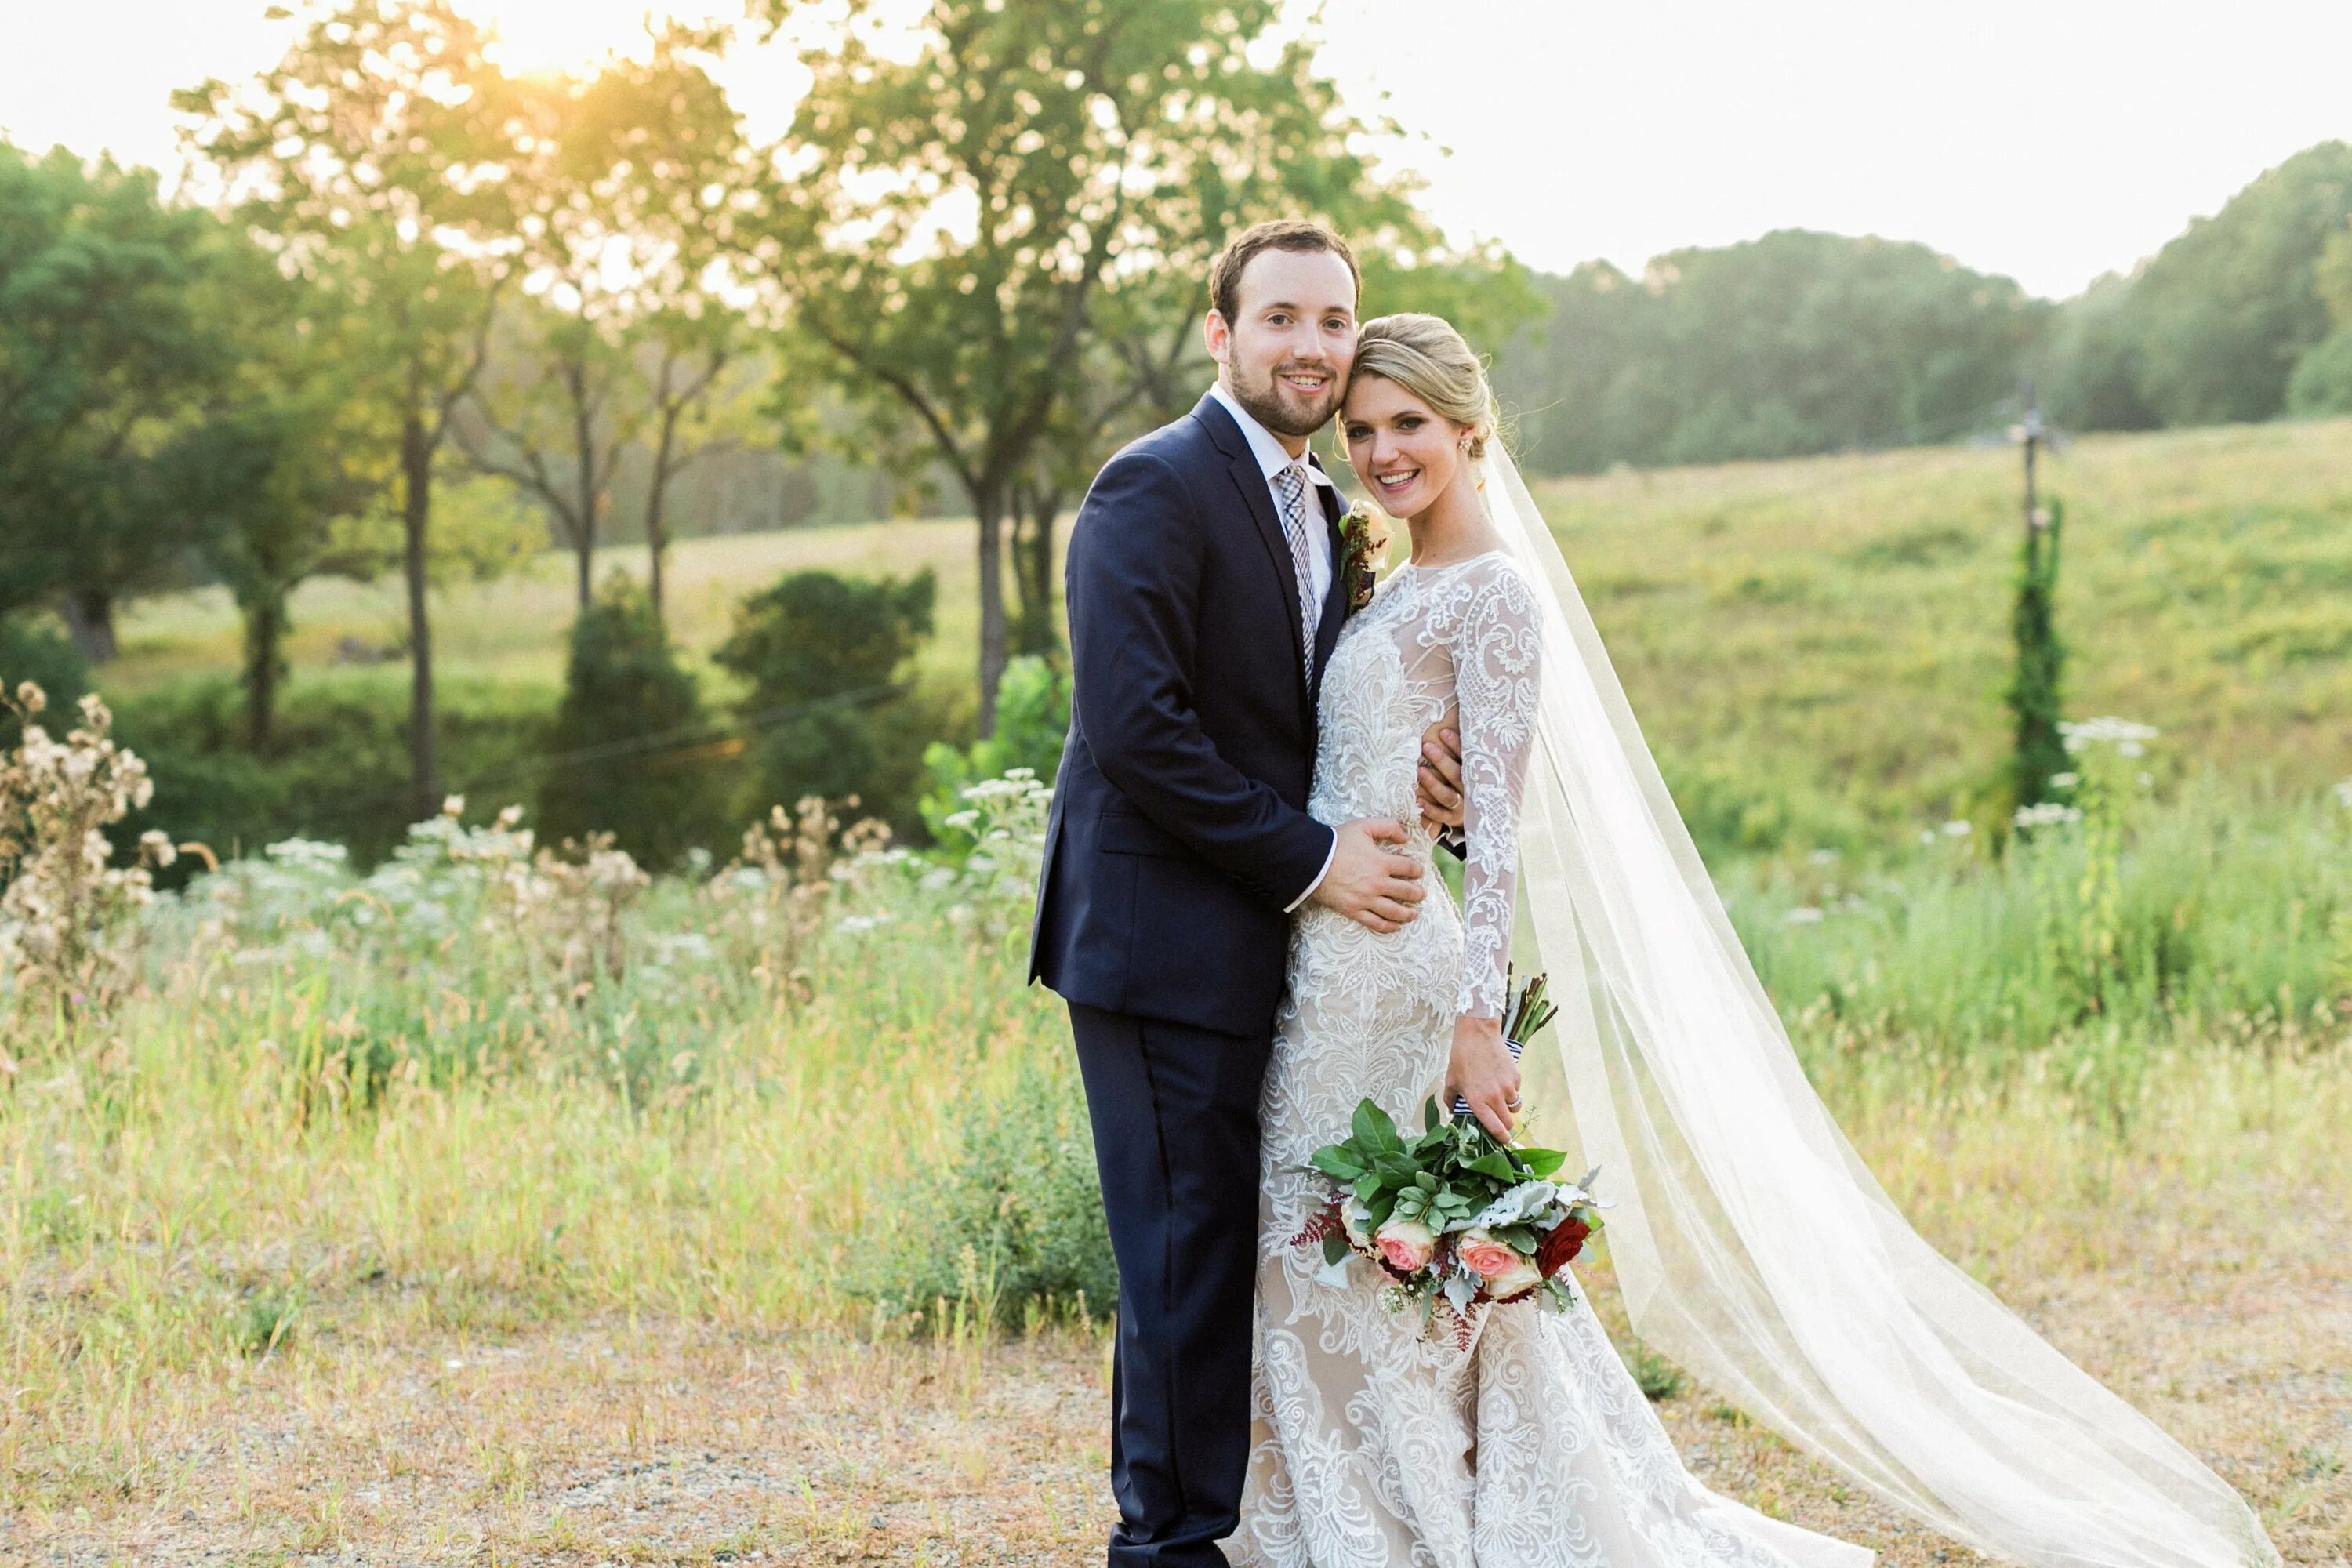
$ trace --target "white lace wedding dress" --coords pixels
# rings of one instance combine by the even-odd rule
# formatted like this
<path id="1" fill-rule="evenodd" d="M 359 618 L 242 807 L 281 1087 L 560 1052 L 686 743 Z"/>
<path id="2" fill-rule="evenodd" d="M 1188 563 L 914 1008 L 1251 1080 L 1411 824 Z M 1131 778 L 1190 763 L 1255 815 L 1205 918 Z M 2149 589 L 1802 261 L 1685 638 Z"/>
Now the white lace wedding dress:
<path id="1" fill-rule="evenodd" d="M 1424 1100 L 1441 1092 L 1456 1012 L 1500 1016 L 1510 942 L 1520 782 L 1534 735 L 1542 650 L 1535 591 L 1518 568 L 1498 552 L 1432 569 L 1401 567 L 1343 630 L 1323 680 L 1311 814 L 1328 823 L 1387 815 L 1411 826 L 1412 854 L 1432 854 L 1413 798 L 1420 735 L 1458 703 L 1466 789 L 1463 907 L 1458 910 L 1432 866 L 1421 917 L 1394 934 L 1378 935 L 1316 904 L 1297 917 L 1262 1112 L 1264 1152 L 1253 1453 L 1240 1529 L 1226 1548 L 1235 1563 L 1270 1568 L 1698 1568 L 1698 1564 L 1790 1568 L 1780 1547 L 1829 1544 L 1709 1492 L 1689 1474 L 1587 1304 L 1559 1314 L 1531 1300 L 1489 1308 L 1467 1352 L 1380 1304 L 1383 1275 L 1367 1261 L 1350 1260 L 1346 1288 L 1318 1282 L 1320 1247 L 1294 1244 L 1327 1187 L 1299 1170 L 1314 1148 L 1346 1137 L 1354 1107 L 1369 1094 L 1402 1125 L 1418 1128 Z"/>

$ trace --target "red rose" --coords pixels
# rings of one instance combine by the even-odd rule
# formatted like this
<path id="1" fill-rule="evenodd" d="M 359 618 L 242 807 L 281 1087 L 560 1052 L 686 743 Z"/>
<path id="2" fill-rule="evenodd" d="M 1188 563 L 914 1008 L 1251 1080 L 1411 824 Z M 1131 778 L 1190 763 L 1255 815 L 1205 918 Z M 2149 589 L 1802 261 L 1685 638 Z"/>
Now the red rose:
<path id="1" fill-rule="evenodd" d="M 1543 1236 L 1538 1244 L 1537 1255 L 1537 1268 L 1547 1279 L 1554 1276 L 1578 1256 L 1585 1240 L 1591 1233 L 1591 1226 L 1580 1218 L 1572 1216 L 1564 1220 Z"/>

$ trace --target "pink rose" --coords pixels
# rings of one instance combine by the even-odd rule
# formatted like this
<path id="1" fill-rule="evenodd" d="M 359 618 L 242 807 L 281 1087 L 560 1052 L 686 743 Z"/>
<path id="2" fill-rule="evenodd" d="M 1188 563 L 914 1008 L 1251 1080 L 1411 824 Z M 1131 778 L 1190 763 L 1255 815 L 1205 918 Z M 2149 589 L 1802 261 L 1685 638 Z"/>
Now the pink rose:
<path id="1" fill-rule="evenodd" d="M 1434 1232 L 1426 1225 L 1417 1221 L 1392 1218 L 1379 1228 L 1375 1237 L 1382 1259 L 1389 1268 L 1400 1274 L 1411 1274 L 1427 1266 L 1434 1251 L 1436 1237 Z"/>
<path id="2" fill-rule="evenodd" d="M 1457 1243 L 1457 1252 L 1463 1263 L 1489 1283 L 1519 1267 L 1523 1260 L 1520 1254 L 1508 1244 L 1495 1237 L 1483 1227 L 1474 1227 L 1462 1235 Z"/>

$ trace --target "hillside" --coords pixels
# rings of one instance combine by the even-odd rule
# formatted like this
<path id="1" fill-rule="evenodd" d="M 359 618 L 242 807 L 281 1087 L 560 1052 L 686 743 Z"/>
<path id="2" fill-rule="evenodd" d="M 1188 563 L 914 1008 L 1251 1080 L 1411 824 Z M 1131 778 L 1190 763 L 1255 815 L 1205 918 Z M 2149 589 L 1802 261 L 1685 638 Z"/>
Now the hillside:
<path id="1" fill-rule="evenodd" d="M 1538 490 L 1668 773 L 1709 847 L 1886 841 L 1926 821 L 1964 813 L 2004 748 L 2008 596 L 2018 529 L 2018 458 L 2011 449 L 1920 448 L 1891 453 L 1612 474 L 1544 482 Z M 2157 767 L 2214 765 L 2242 779 L 2305 789 L 2352 772 L 2352 422 L 2336 421 L 2084 438 L 2045 464 L 2045 491 L 2067 507 L 2061 622 L 2072 647 L 2070 710 L 2118 714 L 2161 726 Z M 861 573 L 933 567 L 941 574 L 940 627 L 924 659 L 932 680 L 960 688 L 972 658 L 972 567 L 968 526 L 954 521 L 885 523 L 691 541 L 676 552 L 674 623 L 688 646 L 706 651 L 724 635 L 731 603 L 783 571 L 815 566 Z M 554 691 L 570 613 L 568 562 L 550 554 L 524 574 L 442 595 L 436 626 L 446 671 Z M 145 602 L 125 618 L 126 654 L 108 684 L 131 690 L 234 669 L 236 626 L 225 594 L 211 590 Z M 333 659 L 341 638 L 389 645 L 398 627 L 397 585 L 322 582 L 296 602 L 298 681 Z M 404 668 L 389 663 L 344 678 L 404 682 Z M 635 552 L 614 552 L 614 565 L 640 569 Z"/>
<path id="2" fill-rule="evenodd" d="M 1704 841 L 1823 841 L 1966 810 L 2005 744 L 2009 592 L 2020 527 L 2019 462 L 2012 449 L 1937 449 L 1612 475 L 1546 483 L 1538 493 L 1612 649 L 1629 692 Z M 2061 626 L 2070 644 L 2069 711 L 2127 716 L 2162 728 L 2152 767 L 2212 765 L 2235 777 L 2303 789 L 2352 772 L 2352 423 L 2337 421 L 2084 438 L 2044 466 L 2044 491 L 2066 506 Z"/>

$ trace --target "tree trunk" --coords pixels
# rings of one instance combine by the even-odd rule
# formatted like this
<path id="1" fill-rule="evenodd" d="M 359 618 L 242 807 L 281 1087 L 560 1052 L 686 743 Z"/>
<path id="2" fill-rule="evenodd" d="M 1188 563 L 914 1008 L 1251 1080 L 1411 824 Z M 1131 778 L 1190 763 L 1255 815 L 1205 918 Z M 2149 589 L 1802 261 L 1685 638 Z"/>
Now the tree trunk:
<path id="1" fill-rule="evenodd" d="M 980 608 L 979 678 L 980 685 L 979 736 L 990 738 L 995 730 L 997 690 L 1005 666 L 1009 662 L 1008 630 L 1003 584 L 1003 498 L 997 493 L 974 495 L 978 536 L 978 579 Z"/>
<path id="2" fill-rule="evenodd" d="M 410 742 L 412 770 L 412 820 L 425 821 L 437 815 L 441 803 L 436 751 L 434 688 L 427 589 L 427 558 L 433 453 L 422 413 L 412 407 L 404 417 L 401 444 L 404 487 L 404 563 L 407 591 L 412 683 L 410 715 Z"/>
<path id="3" fill-rule="evenodd" d="M 593 558 L 599 521 L 598 477 L 593 427 L 583 382 L 576 372 L 570 379 L 574 408 L 575 485 L 577 495 L 578 606 L 583 613 L 589 609 L 593 597 Z"/>
<path id="4" fill-rule="evenodd" d="M 62 614 L 72 639 L 85 660 L 93 665 L 111 662 L 120 652 L 113 619 L 113 595 L 104 588 L 68 588 L 62 598 Z"/>
<path id="5" fill-rule="evenodd" d="M 1054 620 L 1053 569 L 1055 531 L 1061 500 L 1057 491 L 1041 490 L 1024 492 L 1013 530 L 1012 552 L 1021 605 L 1013 640 L 1018 653 L 1053 658 L 1060 650 L 1060 640 Z"/>
<path id="6" fill-rule="evenodd" d="M 648 554 L 648 590 L 652 610 L 657 623 L 664 622 L 665 563 L 667 546 L 666 500 L 677 416 L 674 408 L 664 408 L 649 470 L 644 526 Z"/>
<path id="7" fill-rule="evenodd" d="M 247 696 L 247 746 L 256 752 L 265 752 L 273 739 L 275 696 L 284 671 L 281 650 L 288 622 L 287 594 L 278 590 L 263 588 L 240 605 L 244 619 L 244 681 Z"/>

